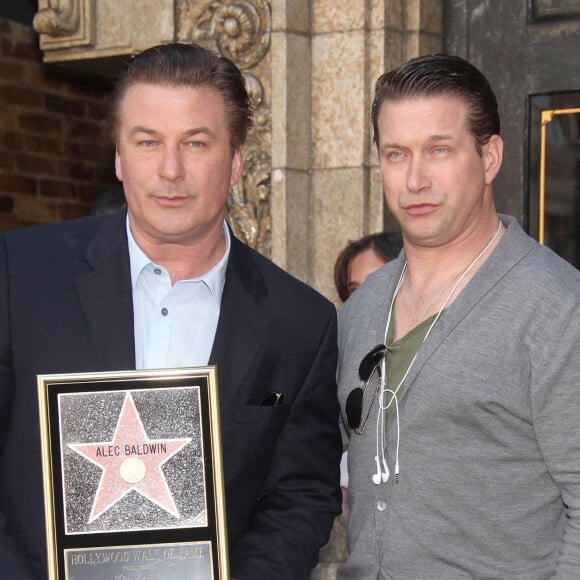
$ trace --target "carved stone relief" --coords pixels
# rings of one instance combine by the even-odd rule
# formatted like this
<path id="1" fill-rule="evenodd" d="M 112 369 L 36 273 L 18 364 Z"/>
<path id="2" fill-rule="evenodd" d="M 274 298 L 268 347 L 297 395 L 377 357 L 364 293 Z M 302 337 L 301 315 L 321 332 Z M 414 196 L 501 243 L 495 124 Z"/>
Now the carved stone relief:
<path id="1" fill-rule="evenodd" d="M 254 107 L 254 127 L 244 148 L 244 174 L 239 183 L 230 191 L 228 220 L 236 236 L 266 256 L 271 256 L 271 111 L 269 103 L 269 91 L 265 89 L 260 70 L 248 71 L 253 68 L 259 69 L 270 49 L 271 15 L 270 3 L 265 0 L 204 0 L 190 3 L 178 13 L 180 41 L 197 42 L 218 51 L 232 60 L 242 69 Z"/>
<path id="2" fill-rule="evenodd" d="M 40 35 L 40 46 L 42 50 L 80 46 L 85 46 L 91 44 L 90 7 L 90 0 L 39 0 L 39 10 L 36 14 L 33 21 L 33 27 Z"/>
<path id="3" fill-rule="evenodd" d="M 187 2 L 186 6 L 177 6 L 178 13 L 177 18 L 179 29 L 178 36 L 193 42 L 211 46 L 235 62 L 242 69 L 250 69 L 259 63 L 267 53 L 270 47 L 271 15 L 270 3 L 266 0 L 199 0 L 195 2 Z"/>
<path id="4" fill-rule="evenodd" d="M 249 245 L 267 256 L 271 254 L 271 112 L 269 108 L 264 105 L 264 90 L 259 80 L 250 73 L 244 73 L 251 98 L 255 105 L 254 127 L 244 148 L 244 172 L 242 178 L 236 186 L 231 189 L 229 197 L 229 209 L 228 214 L 229 222 L 236 236 L 243 240 Z"/>

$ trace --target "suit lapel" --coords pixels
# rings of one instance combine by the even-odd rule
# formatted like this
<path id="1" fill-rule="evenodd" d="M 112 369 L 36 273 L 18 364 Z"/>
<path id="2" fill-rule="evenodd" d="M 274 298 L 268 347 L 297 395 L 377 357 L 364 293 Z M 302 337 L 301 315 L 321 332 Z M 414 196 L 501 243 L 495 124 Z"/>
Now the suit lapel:
<path id="1" fill-rule="evenodd" d="M 102 370 L 128 370 L 135 369 L 133 310 L 128 247 L 125 226 L 126 212 L 118 212 L 104 221 L 89 245 L 85 254 L 85 259 L 91 269 L 77 278 L 77 288 L 89 328 L 95 344 Z"/>
<path id="2" fill-rule="evenodd" d="M 95 344 L 102 370 L 135 369 L 133 308 L 129 258 L 125 226 L 125 212 L 120 212 L 103 222 L 86 251 L 85 258 L 90 270 L 77 277 L 77 288 L 89 328 Z M 220 404 L 225 407 L 228 399 L 233 398 L 266 335 L 269 317 L 264 315 L 263 299 L 267 296 L 266 284 L 250 250 L 233 236 L 218 324 L 209 364 L 218 366 L 218 378 L 220 386 Z"/>
<path id="3" fill-rule="evenodd" d="M 220 405 L 222 409 L 229 408 L 236 404 L 238 390 L 266 335 L 270 322 L 264 311 L 264 299 L 267 294 L 266 284 L 253 256 L 252 251 L 232 235 L 232 242 L 218 324 L 209 364 L 217 365 L 220 396 Z"/>

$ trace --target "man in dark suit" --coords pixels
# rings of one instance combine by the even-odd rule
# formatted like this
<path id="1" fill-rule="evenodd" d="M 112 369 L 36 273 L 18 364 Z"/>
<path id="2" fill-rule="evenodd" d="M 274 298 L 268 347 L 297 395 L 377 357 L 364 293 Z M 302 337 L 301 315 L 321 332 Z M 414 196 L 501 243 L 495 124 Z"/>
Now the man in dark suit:
<path id="1" fill-rule="evenodd" d="M 113 116 L 117 174 L 124 187 L 128 207 L 111 214 L 6 233 L 0 239 L 0 557 L 2 577 L 29 580 L 47 577 L 36 384 L 36 374 L 87 372 L 173 366 L 217 365 L 218 372 L 231 576 L 239 579 L 304 579 L 315 564 L 320 546 L 326 542 L 340 504 L 339 479 L 340 443 L 335 379 L 336 329 L 334 306 L 233 237 L 225 223 L 227 193 L 242 175 L 241 149 L 251 122 L 250 104 L 241 73 L 229 60 L 198 47 L 173 44 L 151 48 L 133 59 L 115 88 Z M 271 394 L 281 405 L 260 405 Z"/>

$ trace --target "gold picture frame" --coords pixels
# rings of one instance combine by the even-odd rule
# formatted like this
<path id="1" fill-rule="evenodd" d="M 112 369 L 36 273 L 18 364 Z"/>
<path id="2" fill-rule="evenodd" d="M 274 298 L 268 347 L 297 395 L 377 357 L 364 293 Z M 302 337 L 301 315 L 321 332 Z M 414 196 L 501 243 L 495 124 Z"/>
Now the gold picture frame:
<path id="1" fill-rule="evenodd" d="M 96 580 L 114 578 L 129 580 L 146 577 L 170 577 L 175 580 L 227 580 L 229 576 L 219 405 L 216 368 L 207 366 L 173 369 L 71 374 L 40 375 L 37 379 L 40 417 L 45 514 L 49 580 Z"/>

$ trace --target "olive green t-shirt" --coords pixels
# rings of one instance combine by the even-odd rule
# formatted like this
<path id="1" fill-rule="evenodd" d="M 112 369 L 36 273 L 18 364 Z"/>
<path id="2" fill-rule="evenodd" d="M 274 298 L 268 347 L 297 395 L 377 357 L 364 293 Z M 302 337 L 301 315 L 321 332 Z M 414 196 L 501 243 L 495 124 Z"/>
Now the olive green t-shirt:
<path id="1" fill-rule="evenodd" d="M 388 381 L 388 387 L 391 391 L 395 391 L 399 385 L 414 357 L 423 343 L 426 335 L 436 315 L 436 313 L 416 326 L 400 339 L 394 342 L 392 340 L 395 325 L 393 316 L 390 323 L 387 335 L 386 374 Z M 402 386 L 397 393 L 397 399 L 400 401 L 403 394 Z M 387 417 L 389 417 L 395 405 L 390 405 L 387 411 Z M 390 397 L 387 395 L 386 402 L 390 403 Z"/>

